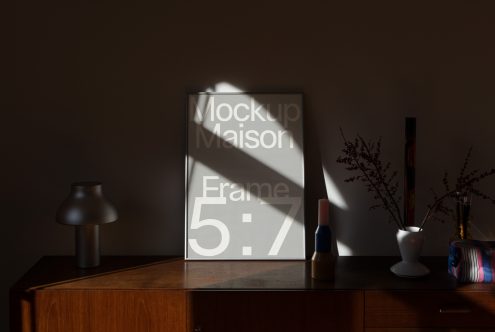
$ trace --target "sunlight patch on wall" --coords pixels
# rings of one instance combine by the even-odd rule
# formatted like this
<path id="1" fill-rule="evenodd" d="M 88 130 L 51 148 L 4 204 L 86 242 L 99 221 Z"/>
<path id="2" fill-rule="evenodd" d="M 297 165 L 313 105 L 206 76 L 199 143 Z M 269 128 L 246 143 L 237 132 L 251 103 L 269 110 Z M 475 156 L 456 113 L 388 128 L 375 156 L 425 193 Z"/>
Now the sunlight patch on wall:
<path id="1" fill-rule="evenodd" d="M 329 201 L 333 204 L 339 208 L 343 210 L 347 210 L 349 209 L 347 204 L 339 190 L 330 176 L 324 165 L 322 165 L 324 176 L 326 190 Z"/>
<path id="2" fill-rule="evenodd" d="M 215 85 L 214 90 L 210 92 L 225 92 L 229 93 L 244 92 L 244 91 L 237 87 L 227 82 L 220 82 L 216 84 Z"/>
<path id="3" fill-rule="evenodd" d="M 352 256 L 352 251 L 348 246 L 337 240 L 337 245 L 339 256 Z"/>

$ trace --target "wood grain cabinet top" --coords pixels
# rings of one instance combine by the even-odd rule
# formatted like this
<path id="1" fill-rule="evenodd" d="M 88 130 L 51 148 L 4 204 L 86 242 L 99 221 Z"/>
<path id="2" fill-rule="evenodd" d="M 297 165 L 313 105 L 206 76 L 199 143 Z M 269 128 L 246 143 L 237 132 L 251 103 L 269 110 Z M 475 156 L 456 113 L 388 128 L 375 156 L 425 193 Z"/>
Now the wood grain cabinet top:
<path id="1" fill-rule="evenodd" d="M 100 268 L 77 270 L 73 257 L 44 257 L 11 288 L 11 330 L 27 332 L 116 331 L 191 331 L 200 332 L 219 331 L 366 331 L 370 332 L 387 331 L 495 331 L 495 286 L 490 284 L 459 284 L 446 273 L 446 257 L 425 258 L 424 262 L 432 272 L 428 277 L 416 279 L 397 278 L 388 268 L 399 259 L 394 257 L 338 257 L 335 280 L 331 282 L 314 281 L 310 276 L 310 263 L 303 261 L 185 261 L 179 258 L 165 257 L 104 257 Z"/>

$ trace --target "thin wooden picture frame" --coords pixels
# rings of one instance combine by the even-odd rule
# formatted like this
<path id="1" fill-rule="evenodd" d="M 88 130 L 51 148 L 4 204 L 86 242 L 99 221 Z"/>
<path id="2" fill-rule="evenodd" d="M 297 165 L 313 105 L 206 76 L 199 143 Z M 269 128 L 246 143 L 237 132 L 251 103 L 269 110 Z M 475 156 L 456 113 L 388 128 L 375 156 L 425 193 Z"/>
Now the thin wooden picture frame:
<path id="1" fill-rule="evenodd" d="M 218 260 L 241 259 L 260 260 L 283 259 L 305 259 L 303 115 L 303 93 L 211 93 L 201 92 L 187 94 L 187 135 L 185 219 L 185 258 L 197 260 Z"/>

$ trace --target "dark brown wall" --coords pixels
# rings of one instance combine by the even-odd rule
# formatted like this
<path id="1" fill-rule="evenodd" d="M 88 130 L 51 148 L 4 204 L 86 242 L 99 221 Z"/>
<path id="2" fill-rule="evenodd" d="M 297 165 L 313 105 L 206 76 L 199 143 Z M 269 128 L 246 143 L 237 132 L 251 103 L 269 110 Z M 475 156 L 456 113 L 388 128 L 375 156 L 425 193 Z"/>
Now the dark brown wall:
<path id="1" fill-rule="evenodd" d="M 350 135 L 359 132 L 367 136 L 383 136 L 386 156 L 400 168 L 402 164 L 403 119 L 407 115 L 418 116 L 418 213 L 423 212 L 430 186 L 438 186 L 444 169 L 457 170 L 469 145 L 475 144 L 475 162 L 480 168 L 495 165 L 493 150 L 495 98 L 495 23 L 492 1 L 455 2 L 451 1 L 255 1 L 248 2 L 216 1 L 95 2 L 88 4 L 71 1 L 17 1 L 9 21 L 8 39 L 14 42 L 11 61 L 3 61 L 14 75 L 8 82 L 2 115 L 1 137 L 2 157 L 2 263 L 10 268 L 0 278 L 1 290 L 0 321 L 6 322 L 7 287 L 41 255 L 73 253 L 73 229 L 55 224 L 54 215 L 57 207 L 68 192 L 70 183 L 77 180 L 96 179 L 104 182 L 104 189 L 118 207 L 121 217 L 119 222 L 102 227 L 102 246 L 105 254 L 183 254 L 183 220 L 185 129 L 184 104 L 186 91 L 203 90 L 225 81 L 245 90 L 267 91 L 298 90 L 305 94 L 306 131 L 308 179 L 309 234 L 314 226 L 314 206 L 318 197 L 324 195 L 319 164 L 320 156 L 348 206 L 347 210 L 334 208 L 333 226 L 340 242 L 354 254 L 397 254 L 393 226 L 386 223 L 386 214 L 367 212 L 370 199 L 361 187 L 343 184 L 345 174 L 335 161 L 341 145 L 337 127 L 342 126 Z M 438 224 L 427 228 L 426 254 L 444 254 L 452 226 Z M 494 236 L 490 207 L 479 204 L 476 216 L 480 233 L 488 238 Z"/>

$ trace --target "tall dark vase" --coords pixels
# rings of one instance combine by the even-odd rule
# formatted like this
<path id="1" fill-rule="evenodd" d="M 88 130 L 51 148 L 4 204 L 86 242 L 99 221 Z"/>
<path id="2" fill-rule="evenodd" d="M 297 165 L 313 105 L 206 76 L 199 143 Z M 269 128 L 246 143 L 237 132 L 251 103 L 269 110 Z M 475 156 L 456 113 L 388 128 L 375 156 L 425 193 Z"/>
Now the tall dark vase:
<path id="1" fill-rule="evenodd" d="M 469 227 L 471 216 L 471 202 L 472 196 L 468 193 L 462 193 L 458 192 L 455 197 L 456 215 L 456 225 L 455 232 L 451 240 L 466 240 L 471 238 Z"/>
<path id="2" fill-rule="evenodd" d="M 70 194 L 62 204 L 57 212 L 56 219 L 58 223 L 75 226 L 76 228 L 75 232 L 76 254 L 77 266 L 81 268 L 97 267 L 100 263 L 100 249 L 99 226 L 108 223 L 116 221 L 118 217 L 115 207 L 103 196 L 102 185 L 100 182 L 77 182 L 72 184 Z"/>

